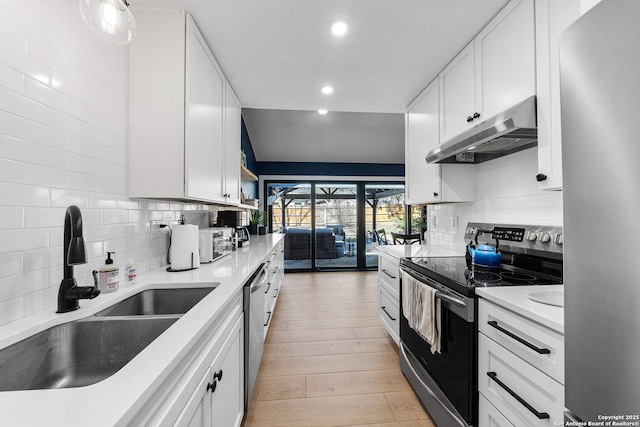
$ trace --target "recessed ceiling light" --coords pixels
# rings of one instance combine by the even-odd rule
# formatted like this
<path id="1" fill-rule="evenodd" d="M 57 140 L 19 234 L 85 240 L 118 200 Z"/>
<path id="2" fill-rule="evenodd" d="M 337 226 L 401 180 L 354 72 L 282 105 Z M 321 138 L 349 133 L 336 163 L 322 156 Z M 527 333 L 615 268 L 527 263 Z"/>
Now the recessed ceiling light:
<path id="1" fill-rule="evenodd" d="M 333 93 L 334 90 L 333 87 L 329 86 L 325 86 L 321 89 L 323 94 L 328 94 L 326 95 Z"/>
<path id="2" fill-rule="evenodd" d="M 324 109 L 319 109 L 318 112 L 320 115 L 326 115 L 328 112 L 328 110 Z"/>
<path id="3" fill-rule="evenodd" d="M 337 21 L 332 25 L 331 29 L 332 33 L 336 36 L 342 36 L 347 33 L 348 29 L 348 26 L 346 22 L 342 21 Z"/>

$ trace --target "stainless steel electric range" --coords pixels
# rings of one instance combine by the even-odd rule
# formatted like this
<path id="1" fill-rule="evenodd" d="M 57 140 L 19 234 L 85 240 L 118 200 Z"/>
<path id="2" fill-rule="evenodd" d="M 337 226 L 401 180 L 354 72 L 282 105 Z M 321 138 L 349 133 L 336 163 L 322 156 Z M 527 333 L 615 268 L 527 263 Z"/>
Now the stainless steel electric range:
<path id="1" fill-rule="evenodd" d="M 429 343 L 410 327 L 401 302 L 400 331 L 400 364 L 403 372 L 413 387 L 423 404 L 439 427 L 477 425 L 478 390 L 477 383 L 477 316 L 475 288 L 481 287 L 562 284 L 562 229 L 558 227 L 469 223 L 465 232 L 465 242 L 472 247 L 485 242 L 499 247 L 503 262 L 495 268 L 473 265 L 471 256 L 467 253 L 452 257 L 414 258 L 403 258 L 400 263 L 401 273 L 400 300 L 403 300 L 403 278 L 413 277 L 423 285 L 433 288 L 441 308 L 441 351 L 433 354 Z"/>

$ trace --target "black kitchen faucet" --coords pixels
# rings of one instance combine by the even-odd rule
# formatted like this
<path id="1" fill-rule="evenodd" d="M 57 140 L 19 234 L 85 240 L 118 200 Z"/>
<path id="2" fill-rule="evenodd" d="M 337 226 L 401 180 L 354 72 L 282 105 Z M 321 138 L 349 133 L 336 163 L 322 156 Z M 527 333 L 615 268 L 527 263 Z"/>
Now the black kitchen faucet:
<path id="1" fill-rule="evenodd" d="M 87 263 L 87 258 L 83 235 L 81 210 L 76 206 L 72 205 L 67 208 L 65 215 L 64 231 L 63 278 L 59 288 L 57 309 L 57 313 L 63 313 L 72 311 L 79 308 L 79 299 L 92 299 L 98 296 L 100 292 L 97 281 L 94 274 L 94 286 L 78 287 L 74 277 L 73 266 Z"/>

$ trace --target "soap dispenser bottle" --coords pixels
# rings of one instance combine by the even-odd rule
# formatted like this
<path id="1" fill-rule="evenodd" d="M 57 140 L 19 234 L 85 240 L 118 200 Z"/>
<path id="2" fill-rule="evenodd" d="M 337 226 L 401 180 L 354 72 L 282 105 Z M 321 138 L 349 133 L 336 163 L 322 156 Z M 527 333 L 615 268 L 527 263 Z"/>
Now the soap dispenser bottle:
<path id="1" fill-rule="evenodd" d="M 104 265 L 100 267 L 99 272 L 99 284 L 101 292 L 106 293 L 113 292 L 117 290 L 119 285 L 119 268 L 110 257 L 116 252 L 107 252 L 107 258 Z"/>

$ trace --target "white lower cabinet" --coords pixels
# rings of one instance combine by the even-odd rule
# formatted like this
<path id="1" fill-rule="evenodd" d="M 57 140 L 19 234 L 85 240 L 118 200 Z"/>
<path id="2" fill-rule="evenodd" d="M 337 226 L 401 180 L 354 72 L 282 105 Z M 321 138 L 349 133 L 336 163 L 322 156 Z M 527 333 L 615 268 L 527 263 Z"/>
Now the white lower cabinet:
<path id="1" fill-rule="evenodd" d="M 282 243 L 274 249 L 269 258 L 267 284 L 265 290 L 265 310 L 264 333 L 264 338 L 266 338 L 271 321 L 275 310 L 275 306 L 278 298 L 284 274 L 284 243 Z"/>
<path id="2" fill-rule="evenodd" d="M 244 413 L 244 318 L 242 314 L 234 324 L 221 347 L 191 396 L 174 426 L 187 427 L 240 427 Z"/>
<path id="3" fill-rule="evenodd" d="M 385 328 L 394 341 L 399 345 L 399 318 L 400 314 L 399 295 L 399 288 L 400 284 L 399 272 L 400 260 L 396 257 L 382 252 L 379 254 L 378 271 L 379 295 L 379 318 Z"/>
<path id="4" fill-rule="evenodd" d="M 478 376 L 479 402 L 479 426 L 548 426 L 563 425 L 564 395 L 564 341 L 562 335 L 530 319 L 479 298 L 478 309 Z"/>

